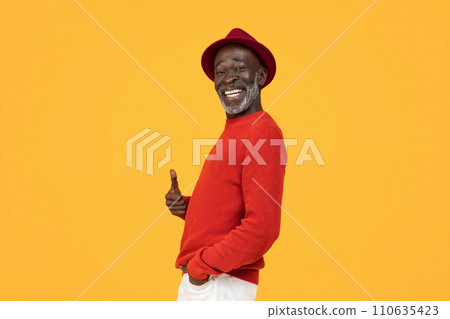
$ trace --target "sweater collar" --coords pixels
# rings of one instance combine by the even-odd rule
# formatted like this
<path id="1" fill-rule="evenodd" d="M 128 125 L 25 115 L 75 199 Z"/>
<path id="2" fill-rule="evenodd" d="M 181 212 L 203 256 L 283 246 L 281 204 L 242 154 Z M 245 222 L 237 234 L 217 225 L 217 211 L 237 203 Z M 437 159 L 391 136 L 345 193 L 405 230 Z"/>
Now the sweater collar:
<path id="1" fill-rule="evenodd" d="M 240 117 L 234 118 L 229 119 L 228 117 L 226 120 L 226 127 L 231 126 L 243 124 L 253 124 L 255 120 L 257 120 L 260 116 L 261 118 L 265 112 L 268 115 L 265 111 L 261 110 L 263 111 L 258 111 L 254 113 L 248 114 Z"/>

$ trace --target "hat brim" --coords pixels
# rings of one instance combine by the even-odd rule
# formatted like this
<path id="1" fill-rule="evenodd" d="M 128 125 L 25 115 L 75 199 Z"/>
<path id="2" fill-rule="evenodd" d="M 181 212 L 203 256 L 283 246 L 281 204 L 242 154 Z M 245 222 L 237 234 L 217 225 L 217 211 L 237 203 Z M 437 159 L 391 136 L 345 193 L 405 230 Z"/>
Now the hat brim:
<path id="1" fill-rule="evenodd" d="M 276 64 L 275 59 L 269 49 L 260 43 L 248 39 L 236 38 L 225 38 L 215 42 L 208 47 L 203 53 L 201 61 L 202 67 L 206 75 L 214 82 L 214 63 L 215 57 L 218 51 L 224 46 L 228 44 L 241 44 L 246 46 L 254 50 L 261 60 L 268 72 L 268 75 L 265 83 L 263 87 L 267 86 L 273 79 L 275 75 L 276 69 Z"/>

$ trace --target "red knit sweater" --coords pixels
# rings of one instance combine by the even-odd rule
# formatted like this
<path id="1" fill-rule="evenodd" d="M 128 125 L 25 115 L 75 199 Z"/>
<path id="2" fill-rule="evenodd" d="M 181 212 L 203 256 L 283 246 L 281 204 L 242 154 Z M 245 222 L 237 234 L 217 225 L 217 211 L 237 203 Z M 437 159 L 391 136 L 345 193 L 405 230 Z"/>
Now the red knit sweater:
<path id="1" fill-rule="evenodd" d="M 241 279 L 258 284 L 259 272 L 264 266 L 263 256 L 278 237 L 280 229 L 281 205 L 285 171 L 286 151 L 282 133 L 273 119 L 266 112 L 253 126 L 252 124 L 264 111 L 260 111 L 244 116 L 226 120 L 225 128 L 218 141 L 211 151 L 203 166 L 201 173 L 191 197 L 185 196 L 184 198 L 188 205 L 186 214 L 183 218 L 185 223 L 179 254 L 175 264 L 178 269 L 180 265 L 188 265 L 188 271 L 195 279 L 206 279 L 208 274 L 216 275 L 226 273 Z M 220 158 L 221 148 L 223 149 L 222 159 Z"/>

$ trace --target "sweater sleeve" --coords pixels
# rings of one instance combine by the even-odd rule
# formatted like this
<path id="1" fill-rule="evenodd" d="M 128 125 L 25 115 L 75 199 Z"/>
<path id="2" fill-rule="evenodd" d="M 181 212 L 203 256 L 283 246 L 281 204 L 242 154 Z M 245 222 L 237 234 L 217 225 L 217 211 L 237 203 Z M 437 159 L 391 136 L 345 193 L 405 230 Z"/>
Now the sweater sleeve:
<path id="1" fill-rule="evenodd" d="M 185 217 L 187 213 L 187 207 L 188 207 L 191 196 L 183 196 L 183 200 L 185 201 L 186 207 L 186 214 L 182 215 L 174 215 L 177 216 L 182 219 L 185 220 Z"/>
<path id="2" fill-rule="evenodd" d="M 251 158 L 250 162 L 242 167 L 242 188 L 245 212 L 240 224 L 221 240 L 210 247 L 205 247 L 196 252 L 195 256 L 188 262 L 188 271 L 194 278 L 205 279 L 208 274 L 216 275 L 236 269 L 244 265 L 251 264 L 260 259 L 267 252 L 279 235 L 281 215 L 281 204 L 285 171 L 285 162 L 286 150 L 281 132 L 277 127 L 261 136 L 250 137 L 249 140 L 254 146 L 261 138 L 266 140 L 259 149 L 258 152 L 261 157 L 256 160 L 247 150 L 245 154 Z M 279 145 L 271 145 L 271 140 L 278 140 Z"/>

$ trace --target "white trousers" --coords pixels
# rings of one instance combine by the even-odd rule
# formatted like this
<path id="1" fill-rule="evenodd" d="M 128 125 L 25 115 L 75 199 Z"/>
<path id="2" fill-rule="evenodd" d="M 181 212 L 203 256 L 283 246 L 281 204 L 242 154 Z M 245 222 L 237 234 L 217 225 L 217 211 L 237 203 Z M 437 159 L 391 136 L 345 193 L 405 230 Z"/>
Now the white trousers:
<path id="1" fill-rule="evenodd" d="M 212 276 L 212 278 L 201 286 L 193 285 L 189 280 L 189 276 L 186 272 L 182 277 L 181 283 L 179 288 L 177 301 L 254 301 L 256 297 L 257 285 L 226 274 L 221 274 L 216 276 Z"/>

